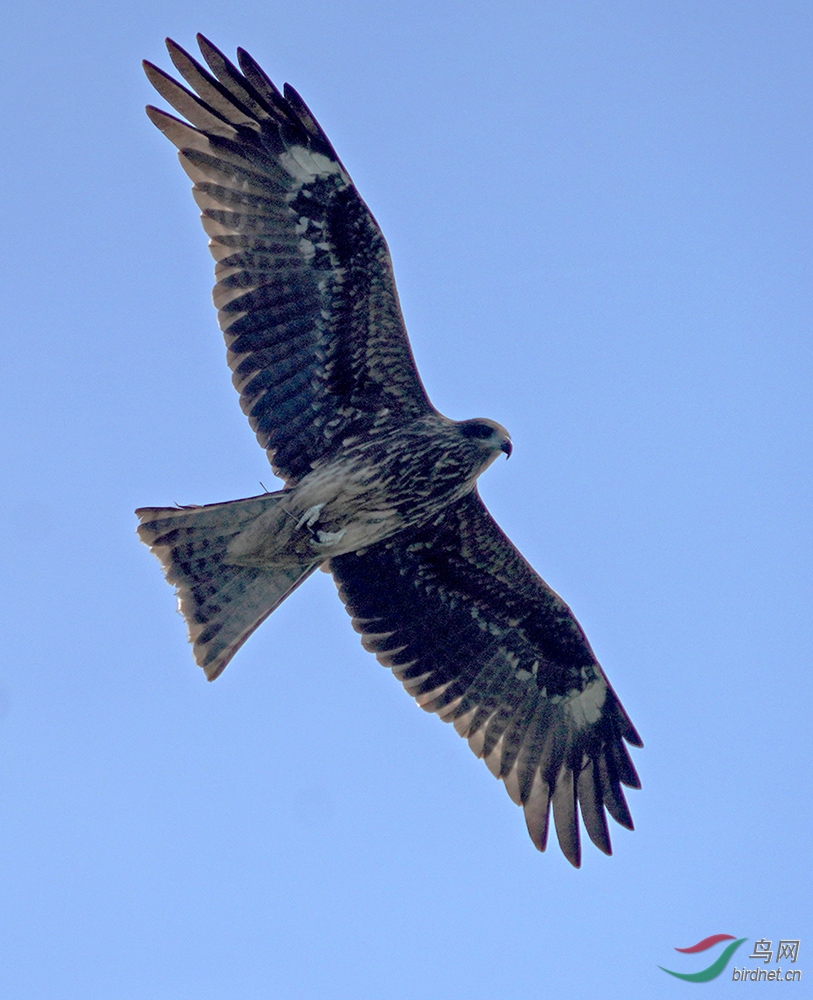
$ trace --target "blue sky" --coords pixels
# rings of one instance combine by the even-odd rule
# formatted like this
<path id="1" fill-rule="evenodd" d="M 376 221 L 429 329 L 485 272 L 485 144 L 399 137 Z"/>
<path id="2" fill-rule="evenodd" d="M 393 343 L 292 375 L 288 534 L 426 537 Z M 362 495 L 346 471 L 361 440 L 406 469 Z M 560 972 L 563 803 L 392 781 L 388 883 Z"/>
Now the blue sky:
<path id="1" fill-rule="evenodd" d="M 35 3 L 6 13 L 3 98 L 6 325 L 0 442 L 5 526 L 0 685 L 0 996 L 19 998 L 431 998 L 672 996 L 693 988 L 656 968 L 696 970 L 702 962 L 673 952 L 717 932 L 750 939 L 801 938 L 798 967 L 810 966 L 811 762 L 811 135 L 813 10 L 808 3 L 434 2 L 146 3 L 113 5 Z M 420 711 L 360 644 L 327 576 L 319 573 L 275 613 L 212 686 L 193 662 L 159 566 L 135 537 L 135 506 L 224 500 L 254 494 L 274 479 L 237 405 L 210 299 L 211 263 L 186 179 L 170 147 L 142 113 L 154 98 L 138 64 L 146 57 L 166 67 L 165 34 L 190 47 L 198 29 L 229 53 L 244 45 L 278 82 L 293 82 L 320 120 L 388 238 L 417 363 L 434 403 L 451 417 L 490 416 L 510 428 L 515 454 L 486 473 L 481 492 L 499 523 L 575 611 L 647 746 L 634 754 L 644 789 L 629 794 L 636 832 L 613 827 L 613 858 L 586 846 L 582 870 L 531 847 L 520 812 L 451 728 Z M 730 991 L 728 973 L 704 989 Z"/>

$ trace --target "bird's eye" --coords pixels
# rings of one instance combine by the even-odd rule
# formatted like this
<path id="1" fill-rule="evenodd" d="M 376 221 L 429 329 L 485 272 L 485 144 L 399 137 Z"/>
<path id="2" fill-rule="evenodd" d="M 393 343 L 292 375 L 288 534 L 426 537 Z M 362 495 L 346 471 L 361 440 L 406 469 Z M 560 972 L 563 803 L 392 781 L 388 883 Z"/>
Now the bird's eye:
<path id="1" fill-rule="evenodd" d="M 484 440 L 492 436 L 494 431 L 493 427 L 482 423 L 466 423 L 462 427 L 463 436 Z"/>

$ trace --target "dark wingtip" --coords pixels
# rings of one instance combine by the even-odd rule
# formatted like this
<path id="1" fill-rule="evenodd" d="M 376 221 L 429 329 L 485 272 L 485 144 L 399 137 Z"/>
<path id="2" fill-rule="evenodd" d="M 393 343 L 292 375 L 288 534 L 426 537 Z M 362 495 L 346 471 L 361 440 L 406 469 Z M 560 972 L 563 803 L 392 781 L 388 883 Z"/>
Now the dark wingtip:
<path id="1" fill-rule="evenodd" d="M 198 46 L 208 65 L 212 68 L 212 64 L 210 61 L 213 57 L 221 60 L 230 65 L 229 61 L 223 52 L 216 47 L 206 36 L 199 32 L 195 35 Z"/>
<path id="2" fill-rule="evenodd" d="M 632 746 L 639 748 L 643 748 L 645 744 L 635 728 L 630 724 L 629 728 L 623 734 L 624 739 Z"/>

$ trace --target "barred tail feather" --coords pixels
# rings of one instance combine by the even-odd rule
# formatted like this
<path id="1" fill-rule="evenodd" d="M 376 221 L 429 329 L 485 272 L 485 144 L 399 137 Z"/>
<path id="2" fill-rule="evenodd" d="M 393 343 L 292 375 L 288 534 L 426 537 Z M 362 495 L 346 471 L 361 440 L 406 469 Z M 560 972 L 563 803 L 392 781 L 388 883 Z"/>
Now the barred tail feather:
<path id="1" fill-rule="evenodd" d="M 249 636 L 279 605 L 286 597 L 316 569 L 318 564 L 262 568 L 240 565 L 228 560 L 227 550 L 230 542 L 260 515 L 277 504 L 284 494 L 279 492 L 241 500 L 203 506 L 175 508 L 142 508 L 135 511 L 140 520 L 138 535 L 161 562 L 167 581 L 175 586 L 180 611 L 185 619 L 196 662 L 204 669 L 208 680 L 214 680 Z"/>

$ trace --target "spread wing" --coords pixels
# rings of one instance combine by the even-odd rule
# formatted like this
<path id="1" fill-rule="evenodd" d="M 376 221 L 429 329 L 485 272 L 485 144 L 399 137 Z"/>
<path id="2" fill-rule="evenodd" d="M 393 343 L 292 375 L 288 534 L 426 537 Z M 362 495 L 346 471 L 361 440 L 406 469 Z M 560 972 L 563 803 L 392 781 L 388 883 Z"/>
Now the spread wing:
<path id="1" fill-rule="evenodd" d="M 590 838 L 604 853 L 612 853 L 604 808 L 625 828 L 634 826 L 620 785 L 638 788 L 640 783 L 623 741 L 641 747 L 641 740 L 604 675 L 583 632 L 567 605 L 544 583 L 494 522 L 476 492 L 451 506 L 433 522 L 371 547 L 362 554 L 346 554 L 333 559 L 329 565 L 364 646 L 395 674 L 422 708 L 450 721 L 497 777 L 502 778 L 512 799 L 523 806 L 530 836 L 540 851 L 546 846 L 550 805 L 561 849 L 574 865 L 580 865 L 579 810 Z"/>
<path id="2" fill-rule="evenodd" d="M 302 477 L 348 433 L 372 434 L 432 411 L 413 360 L 397 296 L 390 257 L 383 235 L 323 132 L 298 94 L 286 84 L 283 96 L 249 55 L 238 49 L 240 70 L 202 36 L 197 38 L 211 73 L 174 43 L 166 41 L 173 63 L 197 96 L 148 62 L 144 67 L 154 87 L 190 124 L 149 106 L 149 118 L 180 149 L 180 162 L 190 177 L 216 264 L 215 302 L 241 404 L 277 473 L 290 483 Z"/>

